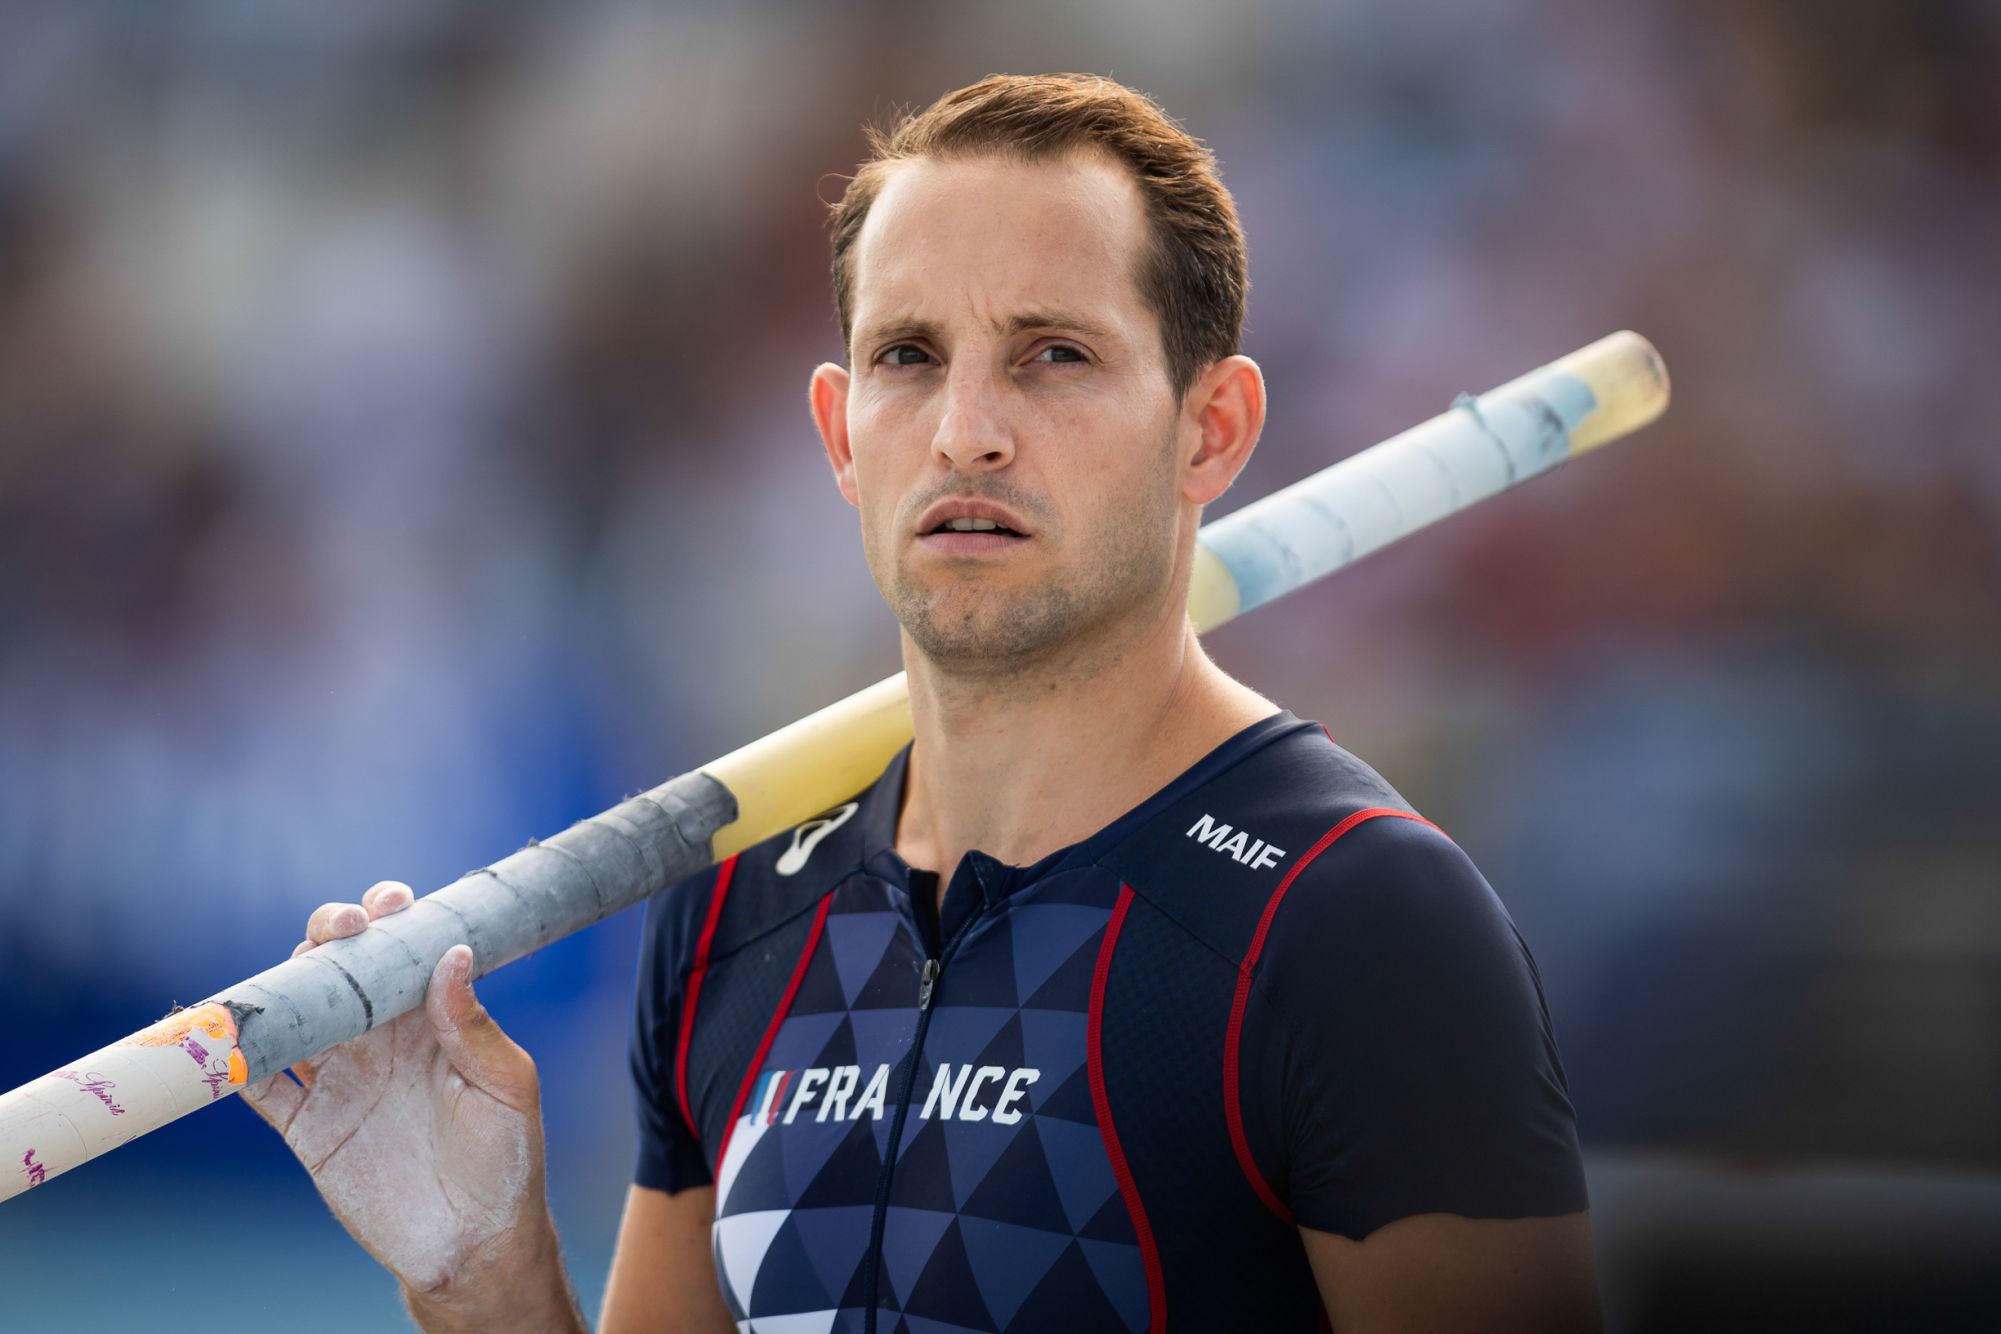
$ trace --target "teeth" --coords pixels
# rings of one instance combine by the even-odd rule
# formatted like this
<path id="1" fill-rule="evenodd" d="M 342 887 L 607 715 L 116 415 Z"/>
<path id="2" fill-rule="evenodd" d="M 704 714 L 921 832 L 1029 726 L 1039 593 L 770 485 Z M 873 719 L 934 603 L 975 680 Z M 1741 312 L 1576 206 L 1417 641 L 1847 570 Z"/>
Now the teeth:
<path id="1" fill-rule="evenodd" d="M 965 532 L 992 531 L 1000 526 L 994 521 L 983 518 L 956 518 L 948 521 L 945 527 L 952 531 Z"/>

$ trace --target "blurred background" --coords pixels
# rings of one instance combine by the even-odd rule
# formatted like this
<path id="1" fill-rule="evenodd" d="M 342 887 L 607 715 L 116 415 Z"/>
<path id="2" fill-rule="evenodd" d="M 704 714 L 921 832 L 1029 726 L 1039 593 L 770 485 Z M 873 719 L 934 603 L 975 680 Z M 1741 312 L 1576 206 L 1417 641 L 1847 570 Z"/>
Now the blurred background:
<path id="1" fill-rule="evenodd" d="M 1996 1328 L 2001 1309 L 2001 461 L 1992 385 L 2001 346 L 2001 8 L 1978 0 L 1300 0 L 1067 4 L 98 3 L 12 0 L 0 6 L 0 1005 L 0 1088 L 11 1087 L 285 956 L 312 907 L 393 876 L 427 889 L 895 670 L 897 644 L 804 411 L 809 368 L 842 355 L 826 288 L 824 210 L 862 150 L 861 126 L 994 71 L 1104 71 L 1151 93 L 1217 150 L 1249 231 L 1254 287 L 1247 349 L 1267 369 L 1274 410 L 1257 460 L 1218 514 L 1617 327 L 1648 333 L 1673 369 L 1676 402 L 1663 424 L 1214 635 L 1220 661 L 1375 764 L 1474 854 L 1538 954 L 1589 1153 L 1603 1282 L 1615 1330 Z M 0 1329 L 398 1328 L 395 1285 L 341 1233 L 277 1138 L 232 1100 L 0 1207 Z M 624 1051 L 637 921 L 630 913 L 489 978 L 481 993 L 543 1069 L 554 1203 L 588 1312 L 599 1296 L 633 1147 Z"/>

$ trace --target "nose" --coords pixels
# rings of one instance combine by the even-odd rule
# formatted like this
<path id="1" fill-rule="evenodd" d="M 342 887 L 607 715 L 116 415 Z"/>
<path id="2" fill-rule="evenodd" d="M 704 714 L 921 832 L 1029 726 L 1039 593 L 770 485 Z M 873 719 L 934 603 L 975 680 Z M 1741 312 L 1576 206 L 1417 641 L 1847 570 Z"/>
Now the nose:
<path id="1" fill-rule="evenodd" d="M 956 367 L 947 382 L 943 412 L 934 437 L 934 451 L 940 459 L 959 472 L 997 471 L 1010 463 L 1014 453 L 1013 429 L 1004 405 L 1004 386 L 996 385 L 987 375 Z"/>

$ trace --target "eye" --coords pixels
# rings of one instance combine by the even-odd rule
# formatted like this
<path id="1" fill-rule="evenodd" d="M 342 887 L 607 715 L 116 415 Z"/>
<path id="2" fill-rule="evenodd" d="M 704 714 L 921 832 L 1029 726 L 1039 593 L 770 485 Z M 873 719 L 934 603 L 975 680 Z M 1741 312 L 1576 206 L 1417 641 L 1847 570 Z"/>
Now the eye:
<path id="1" fill-rule="evenodd" d="M 907 343 L 899 343 L 884 350 L 877 358 L 878 364 L 893 366 L 910 366 L 923 364 L 929 360 L 928 354 L 918 345 Z"/>
<path id="2" fill-rule="evenodd" d="M 1086 357 L 1081 350 L 1071 345 L 1056 343 L 1047 346 L 1039 350 L 1032 359 L 1060 363 L 1076 363 L 1085 361 Z"/>

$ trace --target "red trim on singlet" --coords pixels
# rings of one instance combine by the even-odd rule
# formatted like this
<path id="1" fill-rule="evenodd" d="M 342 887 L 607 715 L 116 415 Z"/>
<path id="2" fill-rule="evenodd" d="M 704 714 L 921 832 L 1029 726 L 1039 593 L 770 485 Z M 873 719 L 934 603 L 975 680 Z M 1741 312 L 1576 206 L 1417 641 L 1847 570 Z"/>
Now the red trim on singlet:
<path id="1" fill-rule="evenodd" d="M 733 855 L 721 863 L 709 903 L 703 927 L 698 938 L 683 1003 L 675 1059 L 675 1085 L 684 1124 L 699 1143 L 700 1133 L 692 1114 L 687 1085 L 687 1068 L 690 1043 L 697 1006 L 718 922 L 738 858 Z"/>
<path id="2" fill-rule="evenodd" d="M 1149 1334 L 1163 1334 L 1166 1328 L 1164 1282 L 1160 1259 L 1149 1221 L 1118 1139 L 1105 1090 L 1101 1044 L 1102 1017 L 1109 968 L 1119 931 L 1134 895 L 1129 886 L 1123 885 L 1107 926 L 1097 958 L 1090 997 L 1087 1032 L 1088 1079 L 1096 1120 L 1140 1246 L 1147 1280 L 1150 1312 Z"/>
<path id="3" fill-rule="evenodd" d="M 1224 1092 L 1226 1117 L 1232 1144 L 1242 1172 L 1262 1203 L 1287 1226 L 1294 1222 L 1292 1214 L 1267 1184 L 1253 1159 L 1243 1128 L 1239 1087 L 1239 1063 L 1241 1032 L 1253 982 L 1254 970 L 1279 905 L 1297 876 L 1321 853 L 1356 826 L 1373 818 L 1388 816 L 1413 820 L 1436 829 L 1431 822 L 1409 812 L 1387 808 L 1368 808 L 1349 815 L 1320 838 L 1283 877 L 1265 907 L 1240 969 L 1226 1039 L 1224 1058 Z"/>
<path id="4" fill-rule="evenodd" d="M 831 892 L 821 900 L 805 943 L 785 990 L 742 1081 L 723 1133 L 714 1164 L 714 1172 L 719 1178 L 732 1134 L 760 1070 L 797 994 L 821 936 L 832 898 Z"/>

